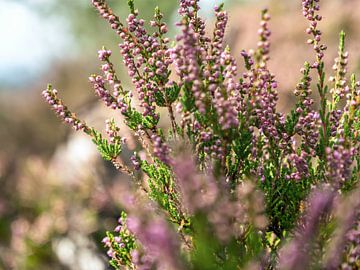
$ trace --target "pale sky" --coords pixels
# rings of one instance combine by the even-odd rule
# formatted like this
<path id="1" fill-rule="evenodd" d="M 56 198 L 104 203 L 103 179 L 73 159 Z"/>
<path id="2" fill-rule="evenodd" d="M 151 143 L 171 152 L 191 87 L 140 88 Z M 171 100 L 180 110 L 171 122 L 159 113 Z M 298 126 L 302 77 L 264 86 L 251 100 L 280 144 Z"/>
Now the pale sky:
<path id="1" fill-rule="evenodd" d="M 51 20 L 42 18 L 37 14 L 26 6 L 11 0 L 0 0 L 0 89 L 5 85 L 22 83 L 31 78 L 38 76 L 48 67 L 49 61 L 55 57 L 60 57 L 60 52 L 69 45 L 71 38 L 70 34 L 66 29 L 66 24 L 58 19 L 51 18 Z M 31 0 L 39 2 L 44 0 Z M 55 27 L 56 32 L 52 31 Z"/>
<path id="2" fill-rule="evenodd" d="M 8 85 L 14 85 L 24 83 L 28 80 L 36 78 L 49 67 L 49 63 L 56 58 L 60 58 L 63 51 L 68 51 L 71 46 L 71 32 L 66 27 L 66 23 L 57 18 L 51 17 L 51 19 L 43 18 L 33 11 L 27 6 L 12 0 L 0 0 L 0 89 Z M 203 12 L 210 12 L 214 5 L 226 1 L 222 0 L 201 0 Z M 28 0 L 27 2 L 45 3 L 52 0 Z"/>

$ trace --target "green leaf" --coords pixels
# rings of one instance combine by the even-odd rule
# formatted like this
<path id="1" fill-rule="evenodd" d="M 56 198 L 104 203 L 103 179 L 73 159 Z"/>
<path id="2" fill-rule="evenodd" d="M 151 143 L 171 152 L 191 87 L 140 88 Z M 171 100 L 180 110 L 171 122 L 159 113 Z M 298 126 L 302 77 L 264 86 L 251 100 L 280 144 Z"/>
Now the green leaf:
<path id="1" fill-rule="evenodd" d="M 155 118 L 152 116 L 145 116 L 147 117 L 142 117 L 142 124 L 145 128 L 150 129 L 154 128 L 158 123 L 160 117 Z"/>
<path id="2" fill-rule="evenodd" d="M 142 114 L 137 111 L 133 109 L 131 110 L 130 110 L 127 116 L 126 123 L 129 128 L 133 130 L 137 130 L 140 124 L 141 125 L 142 123 L 142 118 L 143 118 Z"/>
<path id="3" fill-rule="evenodd" d="M 134 0 L 128 0 L 128 5 L 130 9 L 130 12 L 133 14 L 135 14 L 135 11 Z"/>
<path id="4" fill-rule="evenodd" d="M 178 99 L 180 91 L 180 88 L 175 84 L 171 87 L 166 88 L 164 92 L 160 92 L 160 91 L 155 92 L 155 102 L 157 106 L 162 107 L 166 107 L 169 105 L 170 105 Z"/>
<path id="5" fill-rule="evenodd" d="M 181 102 L 185 111 L 192 112 L 196 111 L 195 100 L 194 96 L 193 95 L 189 89 L 190 89 L 190 86 L 188 85 L 183 85 L 181 88 L 182 95 Z"/>
<path id="6" fill-rule="evenodd" d="M 96 145 L 98 150 L 103 158 L 106 160 L 110 161 L 119 156 L 122 150 L 121 145 L 120 143 L 110 144 L 107 140 L 102 138 L 102 134 L 94 129 L 91 129 L 91 134 L 93 138 L 92 140 L 95 145 Z"/>
<path id="7" fill-rule="evenodd" d="M 180 92 L 180 87 L 177 85 L 175 84 L 171 87 L 166 89 L 165 91 L 167 98 L 168 102 L 171 104 L 177 100 L 179 96 Z"/>
<path id="8" fill-rule="evenodd" d="M 157 91 L 157 93 L 156 91 L 154 95 L 155 99 L 155 102 L 157 106 L 162 107 L 166 107 L 166 102 L 163 94 L 159 91 Z"/>

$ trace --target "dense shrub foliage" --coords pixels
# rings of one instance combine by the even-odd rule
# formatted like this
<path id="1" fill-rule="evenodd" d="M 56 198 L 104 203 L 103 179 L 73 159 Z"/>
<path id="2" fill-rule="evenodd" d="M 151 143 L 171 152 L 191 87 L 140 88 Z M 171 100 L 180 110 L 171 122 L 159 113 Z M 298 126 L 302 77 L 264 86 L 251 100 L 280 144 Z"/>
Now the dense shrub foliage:
<path id="1" fill-rule="evenodd" d="M 131 90 L 122 83 L 111 60 L 112 52 L 104 48 L 97 53 L 102 64 L 100 75 L 90 75 L 89 80 L 99 98 L 110 108 L 117 111 L 139 142 L 138 150 L 128 162 L 120 155 L 127 142 L 113 118 L 106 121 L 106 135 L 88 125 L 68 109 L 59 98 L 57 91 L 50 86 L 43 92 L 43 96 L 62 120 L 90 136 L 104 159 L 112 162 L 118 170 L 130 176 L 131 182 L 118 196 L 122 198 L 124 210 L 113 233 L 109 231 L 103 241 L 112 266 L 118 269 L 360 269 L 359 225 L 360 190 L 357 186 L 360 175 L 360 84 L 353 75 L 348 76 L 347 67 L 349 55 L 345 48 L 345 32 L 340 34 L 339 51 L 330 76 L 326 75 L 323 59 L 326 48 L 318 26 L 322 18 L 319 12 L 319 0 L 302 0 L 302 12 L 309 24 L 306 32 L 309 36 L 307 43 L 314 48 L 314 57 L 304 64 L 294 91 L 298 102 L 287 115 L 277 110 L 278 98 L 276 77 L 268 68 L 270 45 L 269 14 L 267 9 L 262 12 L 258 43 L 255 50 L 241 52 L 244 67 L 240 71 L 229 47 L 223 45 L 228 16 L 222 5 L 215 7 L 216 20 L 212 35 L 207 34 L 204 20 L 200 17 L 198 0 L 179 0 L 180 32 L 173 43 L 166 35 L 168 30 L 158 7 L 148 28 L 135 8 L 133 0 L 129 0 L 130 14 L 124 24 L 113 12 L 104 0 L 92 0 L 92 4 L 121 39 L 120 52 L 135 90 Z M 161 117 L 169 123 L 169 128 L 158 125 Z"/>

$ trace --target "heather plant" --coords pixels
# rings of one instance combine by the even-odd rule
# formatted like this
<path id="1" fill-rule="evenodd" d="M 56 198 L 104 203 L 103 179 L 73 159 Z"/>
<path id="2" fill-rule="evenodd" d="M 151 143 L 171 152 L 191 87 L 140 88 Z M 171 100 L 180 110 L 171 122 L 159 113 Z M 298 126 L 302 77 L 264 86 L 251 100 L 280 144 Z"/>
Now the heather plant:
<path id="1" fill-rule="evenodd" d="M 104 0 L 92 0 L 93 6 L 115 31 L 121 41 L 119 45 L 121 55 L 134 89 L 123 84 L 111 60 L 112 52 L 103 47 L 97 54 L 102 63 L 100 74 L 90 76 L 89 80 L 97 95 L 109 108 L 117 111 L 139 142 L 138 149 L 128 161 L 121 154 L 127 143 L 114 119 L 107 120 L 105 134 L 82 121 L 65 105 L 51 85 L 43 92 L 43 96 L 63 121 L 90 136 L 104 159 L 112 162 L 119 171 L 129 176 L 130 182 L 118 195 L 123 202 L 124 210 L 114 231 L 108 232 L 103 241 L 112 266 L 116 269 L 354 269 L 360 268 L 359 221 L 360 134 L 360 83 L 347 70 L 349 55 L 345 48 L 345 33 L 341 31 L 338 56 L 330 76 L 325 74 L 324 54 L 326 49 L 319 26 L 321 20 L 319 0 L 302 0 L 302 12 L 309 25 L 305 32 L 310 36 L 306 43 L 313 47 L 314 54 L 302 68 L 294 91 L 297 101 L 289 114 L 277 111 L 278 97 L 276 76 L 269 70 L 270 50 L 270 16 L 267 9 L 262 10 L 258 44 L 255 50 L 242 51 L 243 67 L 240 72 L 235 57 L 224 43 L 228 15 L 223 5 L 215 7 L 216 22 L 211 35 L 206 31 L 205 21 L 199 16 L 199 0 L 179 0 L 179 33 L 172 43 L 167 35 L 168 28 L 162 20 L 163 15 L 157 7 L 148 28 L 140 17 L 133 0 L 128 1 L 130 12 L 125 23 L 115 14 Z M 168 120 L 169 128 L 159 125 L 160 119 Z"/>

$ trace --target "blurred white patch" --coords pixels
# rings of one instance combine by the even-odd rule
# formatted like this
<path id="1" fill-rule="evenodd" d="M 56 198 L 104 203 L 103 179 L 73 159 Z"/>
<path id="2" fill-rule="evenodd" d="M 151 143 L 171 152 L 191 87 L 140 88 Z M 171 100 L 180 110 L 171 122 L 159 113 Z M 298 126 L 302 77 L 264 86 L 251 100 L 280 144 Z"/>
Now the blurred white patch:
<path id="1" fill-rule="evenodd" d="M 54 241 L 53 248 L 60 262 L 68 267 L 72 270 L 105 270 L 105 265 L 99 256 L 95 253 L 94 249 L 94 245 L 89 240 L 84 237 L 80 235 L 73 235 L 73 237 L 66 237 L 58 239 Z"/>
<path id="2" fill-rule="evenodd" d="M 56 17 L 47 18 L 41 16 L 27 6 L 10 0 L 0 0 L 0 34 L 2 38 L 0 44 L 0 87 L 2 84 L 21 83 L 45 70 L 50 60 L 58 55 L 65 49 L 71 38 L 66 32 L 67 23 Z M 41 3 L 40 0 L 32 1 Z"/>
<path id="3" fill-rule="evenodd" d="M 201 12 L 206 15 L 208 16 L 212 16 L 214 11 L 214 7 L 223 3 L 225 3 L 228 1 L 226 0 L 200 0 L 200 4 Z"/>
<path id="4" fill-rule="evenodd" d="M 54 247 L 56 253 L 60 261 L 64 264 L 69 266 L 74 263 L 75 259 L 76 246 L 75 245 L 73 241 L 72 241 L 68 238 L 63 238 L 55 242 Z"/>
<path id="5" fill-rule="evenodd" d="M 89 250 L 85 249 L 81 249 L 78 255 L 79 265 L 79 269 L 82 270 L 100 270 L 105 269 L 103 262 L 97 257 Z"/>
<path id="6" fill-rule="evenodd" d="M 87 137 L 83 136 L 73 136 L 73 138 L 68 142 L 67 149 L 67 154 L 69 162 L 79 163 L 79 166 L 84 165 L 86 165 L 90 160 L 90 163 L 93 159 L 95 154 L 95 152 L 97 157 L 97 152 L 94 151 L 95 149 L 94 145 L 91 140 Z"/>
<path id="7" fill-rule="evenodd" d="M 74 133 L 65 144 L 60 146 L 55 153 L 51 164 L 51 168 L 53 172 L 61 172 L 56 175 L 59 180 L 65 183 L 70 184 L 77 184 L 82 181 L 93 178 L 97 175 L 97 170 L 98 166 L 101 159 L 96 147 L 93 143 L 89 137 L 81 133 Z"/>

